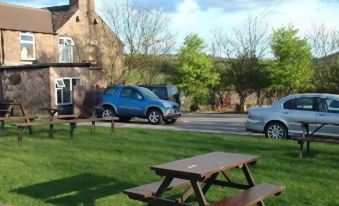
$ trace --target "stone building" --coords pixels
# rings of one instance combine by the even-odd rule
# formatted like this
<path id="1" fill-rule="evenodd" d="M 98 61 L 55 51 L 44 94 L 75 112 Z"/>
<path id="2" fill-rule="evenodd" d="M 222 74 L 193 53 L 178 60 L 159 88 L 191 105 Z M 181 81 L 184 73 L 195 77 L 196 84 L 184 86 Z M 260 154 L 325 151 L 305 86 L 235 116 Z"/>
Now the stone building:
<path id="1" fill-rule="evenodd" d="M 28 110 L 34 111 L 42 107 L 61 107 L 71 109 L 74 101 L 84 104 L 76 98 L 84 99 L 84 91 L 88 91 L 95 87 L 104 87 L 113 82 L 118 82 L 123 66 L 123 44 L 95 11 L 95 0 L 70 0 L 68 5 L 43 8 L 33 8 L 0 3 L 0 99 L 9 99 L 21 103 Z M 83 95 L 79 97 L 74 94 L 79 87 L 83 90 L 78 93 Z"/>

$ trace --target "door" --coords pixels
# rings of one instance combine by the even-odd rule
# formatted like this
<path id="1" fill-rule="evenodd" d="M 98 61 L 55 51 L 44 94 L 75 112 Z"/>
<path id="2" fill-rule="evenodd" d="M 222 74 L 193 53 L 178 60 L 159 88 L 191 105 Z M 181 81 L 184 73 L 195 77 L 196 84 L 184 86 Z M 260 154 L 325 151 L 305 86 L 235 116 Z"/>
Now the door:
<path id="1" fill-rule="evenodd" d="M 123 88 L 119 96 L 119 99 L 117 105 L 118 115 L 121 116 L 126 116 L 131 117 L 142 116 L 143 114 L 144 108 L 145 106 L 144 99 L 140 92 L 139 92 L 135 89 L 130 87 L 127 87 Z"/>
<path id="2" fill-rule="evenodd" d="M 289 134 L 296 134 L 294 133 L 300 134 L 301 132 L 301 123 L 302 121 L 312 123 L 314 124 L 310 124 L 310 131 L 312 131 L 318 126 L 314 123 L 316 122 L 315 112 L 314 101 L 314 97 L 298 97 L 291 100 L 290 101 L 289 105 L 290 109 L 286 110 L 285 110 L 283 115 L 285 120 L 287 121 L 289 129 Z"/>
<path id="3" fill-rule="evenodd" d="M 317 122 L 322 123 L 326 123 L 328 124 L 324 126 L 316 133 L 320 135 L 330 136 L 334 136 L 339 137 L 339 100 L 331 98 L 317 98 L 318 111 L 316 115 Z"/>

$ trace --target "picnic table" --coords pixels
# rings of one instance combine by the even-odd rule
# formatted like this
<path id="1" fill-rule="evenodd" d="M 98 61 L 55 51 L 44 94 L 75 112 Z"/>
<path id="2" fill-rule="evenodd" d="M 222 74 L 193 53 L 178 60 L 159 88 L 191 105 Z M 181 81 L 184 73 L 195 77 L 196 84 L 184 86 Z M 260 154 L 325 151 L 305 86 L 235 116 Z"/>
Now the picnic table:
<path id="1" fill-rule="evenodd" d="M 52 120 L 54 119 L 54 115 L 58 112 L 62 112 L 63 110 L 56 108 L 51 107 L 47 107 L 45 108 L 41 108 L 41 110 L 47 111 L 49 114 L 49 119 Z"/>
<path id="2" fill-rule="evenodd" d="M 319 122 L 307 121 L 304 120 L 299 122 L 301 125 L 302 135 L 297 137 L 292 138 L 298 140 L 298 144 L 300 144 L 299 153 L 299 157 L 302 158 L 303 156 L 303 148 L 305 141 L 307 145 L 307 150 L 305 151 L 309 152 L 310 150 L 310 142 L 326 142 L 330 143 L 339 144 L 339 137 L 337 138 L 317 135 L 317 132 L 326 125 L 330 125 L 339 126 L 339 119 L 338 122 L 330 121 L 332 122 L 321 121 L 323 122 L 317 121 Z M 319 125 L 312 131 L 310 131 L 309 126 L 310 124 Z"/>
<path id="3" fill-rule="evenodd" d="M 150 167 L 158 175 L 165 177 L 163 181 L 153 183 L 125 190 L 124 192 L 132 199 L 148 202 L 151 206 L 192 206 L 192 204 L 186 202 L 189 197 L 194 194 L 200 206 L 204 206 L 249 205 L 253 204 L 264 205 L 263 200 L 275 195 L 279 195 L 282 191 L 284 187 L 268 184 L 262 184 L 256 185 L 248 165 L 258 162 L 259 156 L 221 152 L 215 152 L 207 154 L 158 165 Z M 232 197 L 228 197 L 214 204 L 209 204 L 206 200 L 205 195 L 213 185 L 228 187 L 232 188 L 243 189 L 244 191 Z M 162 197 L 166 191 L 184 185 L 188 186 L 187 190 L 179 197 L 174 200 Z M 241 168 L 247 183 L 235 182 L 228 171 L 235 168 Z M 217 179 L 221 174 L 224 178 L 224 180 Z"/>
<path id="4" fill-rule="evenodd" d="M 15 102 L 11 100 L 6 100 L 8 101 L 0 101 L 0 112 L 9 113 L 13 111 L 14 107 L 18 106 L 20 109 L 22 116 L 26 116 L 23 107 L 20 103 Z"/>

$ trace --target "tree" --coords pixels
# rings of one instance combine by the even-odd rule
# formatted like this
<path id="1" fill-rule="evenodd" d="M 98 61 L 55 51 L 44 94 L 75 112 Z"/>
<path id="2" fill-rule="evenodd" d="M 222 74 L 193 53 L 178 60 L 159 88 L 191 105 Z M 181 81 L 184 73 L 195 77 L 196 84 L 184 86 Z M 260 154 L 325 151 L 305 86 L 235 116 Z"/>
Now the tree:
<path id="1" fill-rule="evenodd" d="M 142 81 L 151 78 L 146 75 L 157 75 L 160 73 L 153 71 L 148 71 L 150 70 L 157 69 L 157 67 L 148 66 L 154 61 L 154 56 L 169 54 L 174 45 L 174 35 L 169 32 L 169 27 L 170 17 L 160 10 L 138 4 L 133 0 L 132 1 L 116 2 L 106 2 L 106 4 L 103 11 L 105 19 L 114 32 L 117 34 L 125 46 L 125 68 L 123 71 L 121 82 L 126 83 L 130 78 L 132 74 L 138 74 L 140 78 L 136 81 Z"/>
<path id="2" fill-rule="evenodd" d="M 302 39 L 297 37 L 298 29 L 295 29 L 292 25 L 287 28 L 281 28 L 275 31 L 274 31 L 271 42 L 271 48 L 274 56 L 274 60 L 271 64 L 270 69 L 273 84 L 270 89 L 275 93 L 277 97 L 295 92 L 300 92 L 309 89 L 311 84 L 313 72 L 310 67 L 311 59 L 311 52 L 310 47 L 306 39 Z"/>
<path id="3" fill-rule="evenodd" d="M 222 30 L 217 29 L 212 32 L 214 39 L 212 46 L 212 52 L 215 57 L 225 59 L 219 62 L 224 64 L 222 72 L 223 80 L 223 84 L 218 84 L 221 86 L 232 85 L 233 89 L 238 93 L 240 101 L 238 109 L 238 112 L 244 112 L 244 104 L 248 96 L 254 92 L 256 92 L 259 100 L 261 95 L 261 91 L 266 88 L 269 82 L 266 68 L 264 64 L 262 64 L 261 60 L 265 55 L 268 48 L 266 30 L 267 27 L 263 27 L 259 20 L 249 18 L 247 22 L 239 29 L 234 29 L 232 35 L 230 36 Z"/>
<path id="4" fill-rule="evenodd" d="M 178 65 L 176 69 L 176 74 L 172 77 L 172 81 L 177 84 L 180 89 L 184 91 L 186 95 L 190 95 L 193 99 L 193 110 L 198 110 L 198 103 L 203 99 L 207 97 L 209 89 L 211 86 L 215 85 L 218 80 L 218 74 L 213 71 L 213 63 L 212 59 L 203 52 L 204 46 L 204 41 L 199 36 L 195 34 L 191 34 L 186 37 L 183 45 L 180 49 L 178 53 Z"/>
<path id="5" fill-rule="evenodd" d="M 338 88 L 339 76 L 333 74 L 338 74 L 339 72 L 339 36 L 339 30 L 330 30 L 323 24 L 319 25 L 313 25 L 311 32 L 307 36 L 312 48 L 312 53 L 314 58 L 312 62 L 312 67 L 315 73 L 314 76 L 313 83 L 315 87 L 318 92 L 331 92 L 335 93 L 339 92 Z"/>

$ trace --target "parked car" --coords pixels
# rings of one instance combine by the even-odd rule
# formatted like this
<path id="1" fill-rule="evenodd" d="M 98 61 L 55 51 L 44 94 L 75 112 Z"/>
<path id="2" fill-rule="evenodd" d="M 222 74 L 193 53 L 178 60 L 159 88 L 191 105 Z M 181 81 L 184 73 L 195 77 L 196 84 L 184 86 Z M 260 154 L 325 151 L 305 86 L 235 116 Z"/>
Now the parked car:
<path id="1" fill-rule="evenodd" d="M 130 121 L 132 117 L 136 117 L 148 119 L 149 123 L 154 124 L 159 124 L 163 121 L 167 124 L 171 124 L 175 123 L 177 119 L 181 116 L 181 111 L 179 105 L 176 103 L 164 100 L 162 100 L 152 92 L 146 88 L 142 87 L 134 86 L 116 85 L 118 86 L 109 86 L 103 93 L 100 99 L 100 105 L 104 108 L 102 113 L 102 117 L 108 117 L 117 116 L 120 120 L 125 122 Z"/>
<path id="2" fill-rule="evenodd" d="M 307 94 L 299 94 L 287 96 L 270 106 L 264 107 L 256 107 L 249 109 L 246 125 L 247 130 L 265 133 L 266 137 L 277 139 L 282 139 L 288 137 L 293 134 L 302 134 L 301 125 L 300 121 L 314 122 L 318 124 L 310 124 L 310 131 L 313 131 L 320 126 L 320 123 L 328 123 L 319 130 L 316 134 L 321 135 L 338 137 L 339 133 L 339 127 L 332 124 L 339 124 L 339 95 L 315 93 L 311 93 Z"/>
<path id="3" fill-rule="evenodd" d="M 155 85 L 139 85 L 148 89 L 157 95 L 160 99 L 167 100 L 178 103 L 180 105 L 182 104 L 182 100 L 183 98 L 180 93 L 176 85 L 157 84 Z"/>

